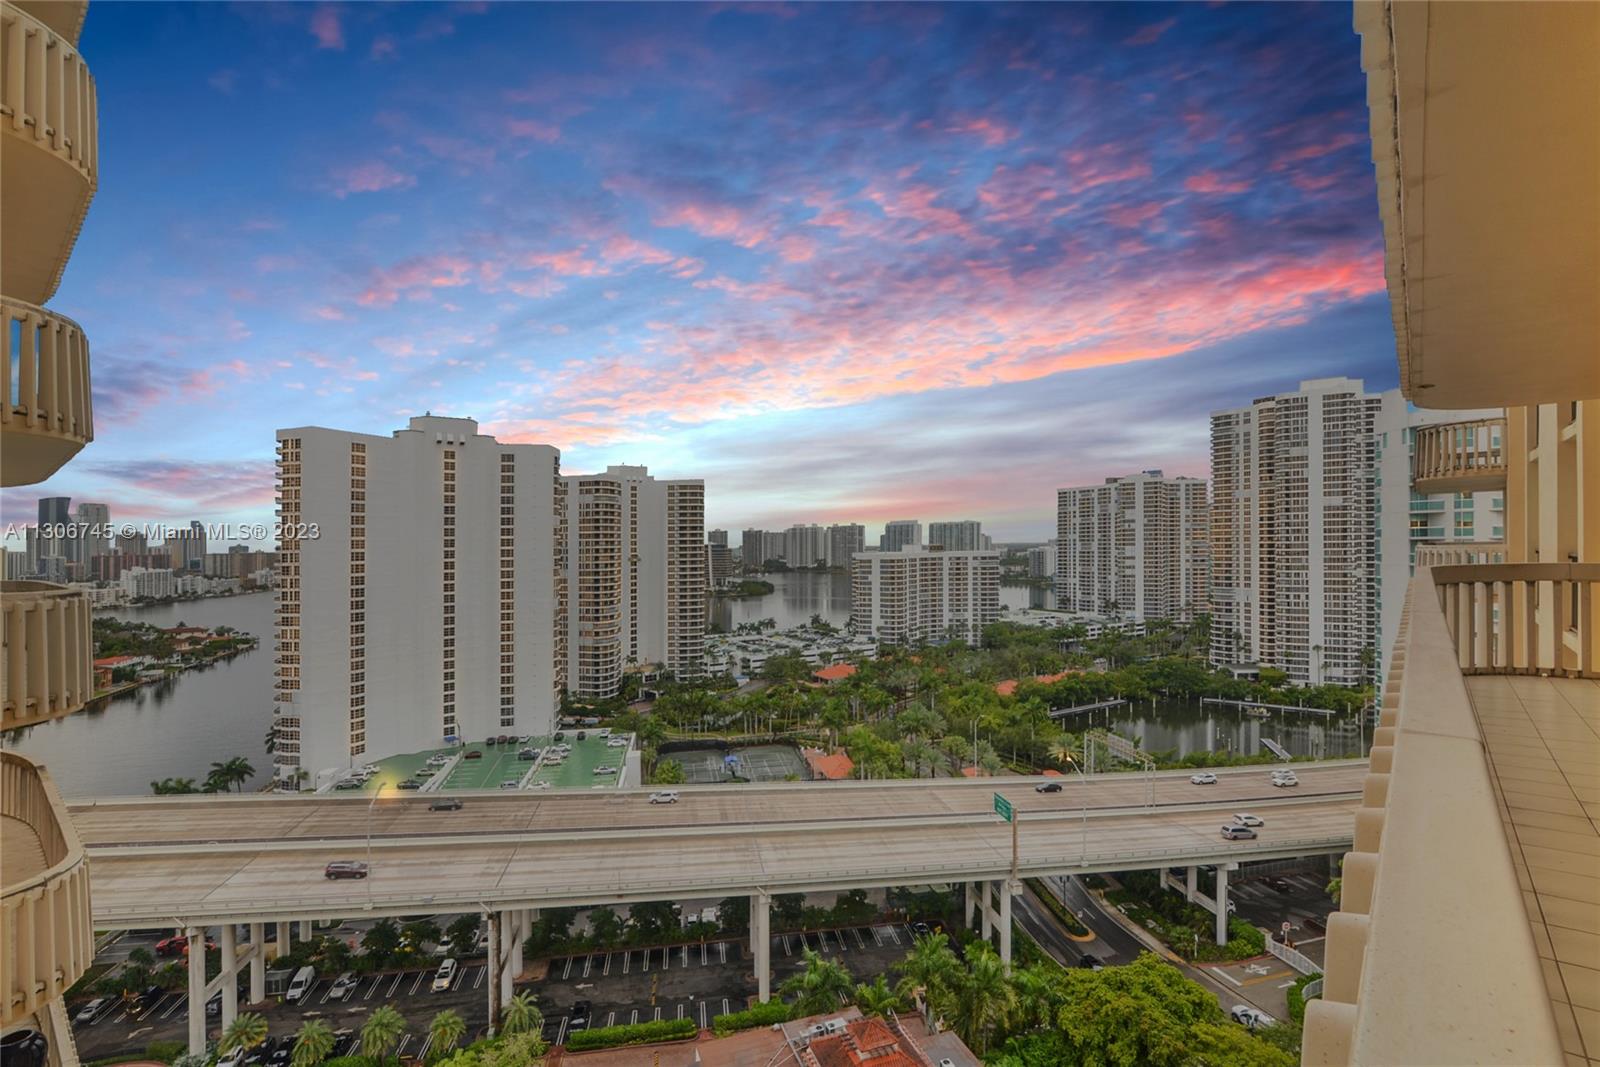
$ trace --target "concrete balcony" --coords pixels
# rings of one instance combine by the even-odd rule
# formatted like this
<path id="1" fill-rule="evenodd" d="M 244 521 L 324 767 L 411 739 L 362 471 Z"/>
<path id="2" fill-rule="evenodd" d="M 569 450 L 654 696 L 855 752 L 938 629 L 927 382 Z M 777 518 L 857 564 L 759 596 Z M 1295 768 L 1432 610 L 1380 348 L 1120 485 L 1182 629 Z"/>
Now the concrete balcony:
<path id="1" fill-rule="evenodd" d="M 8 487 L 34 484 L 48 479 L 93 438 L 89 345 L 81 328 L 75 321 L 31 304 L 0 297 L 0 444 L 0 485 Z"/>
<path id="2" fill-rule="evenodd" d="M 87 0 L 12 0 L 14 6 L 38 20 L 76 46 L 80 37 L 88 5 Z"/>
<path id="3" fill-rule="evenodd" d="M 21 727 L 61 717 L 81 709 L 93 693 L 93 646 L 91 636 L 91 600 L 86 592 L 36 580 L 0 582 L 0 622 L 3 626 L 3 646 L 0 650 L 0 730 Z"/>
<path id="4" fill-rule="evenodd" d="M 1505 562 L 1507 549 L 1505 542 L 1460 542 L 1426 543 L 1415 545 L 1414 564 L 1418 567 L 1430 567 L 1472 564 L 1493 564 Z"/>
<path id="5" fill-rule="evenodd" d="M 83 974 L 94 958 L 88 864 L 59 794 L 44 769 L 10 752 L 0 752 L 0 854 L 3 858 L 3 886 L 0 890 L 0 1013 L 0 1030 L 27 1024 L 54 1037 L 64 1020 L 59 1011 L 59 998 Z M 63 1050 L 52 1046 L 52 1063 L 76 1058 L 59 1055 Z M 70 1030 L 64 1035 L 70 1050 Z"/>
<path id="6" fill-rule="evenodd" d="M 30 4 L 27 9 L 0 2 L 0 152 L 0 185 L 6 192 L 0 204 L 0 231 L 6 235 L 0 250 L 0 272 L 9 295 L 36 304 L 46 303 L 56 290 L 97 185 L 97 107 L 94 81 L 73 42 L 74 36 L 52 27 L 82 23 L 68 9 L 74 5 Z M 46 9 L 44 20 L 29 12 Z"/>
<path id="7" fill-rule="evenodd" d="M 1600 564 L 1502 564 L 1420 568 L 1411 583 L 1386 687 L 1351 852 L 1345 858 L 1341 907 L 1328 921 L 1323 998 L 1308 1005 L 1303 1048 L 1304 1064 L 1600 1064 L 1600 959 L 1594 949 L 1600 891 L 1600 677 L 1593 605 Z"/>
<path id="8" fill-rule="evenodd" d="M 1423 494 L 1504 490 L 1506 485 L 1505 420 L 1501 418 L 1447 423 L 1418 427 L 1414 432 L 1412 459 L 1413 488 Z"/>

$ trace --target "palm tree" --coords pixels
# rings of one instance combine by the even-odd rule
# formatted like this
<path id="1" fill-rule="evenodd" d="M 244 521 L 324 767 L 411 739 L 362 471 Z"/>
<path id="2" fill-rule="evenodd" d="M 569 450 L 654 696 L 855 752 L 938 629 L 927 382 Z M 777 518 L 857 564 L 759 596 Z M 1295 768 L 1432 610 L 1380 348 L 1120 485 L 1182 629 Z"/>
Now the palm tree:
<path id="1" fill-rule="evenodd" d="M 237 1015 L 233 1022 L 223 1031 L 219 1044 L 219 1051 L 228 1052 L 238 1049 L 249 1050 L 261 1045 L 268 1035 L 268 1024 L 263 1015 L 253 1012 L 244 1012 Z"/>
<path id="2" fill-rule="evenodd" d="M 1017 1006 L 1015 1022 L 1022 1028 L 1040 1028 L 1052 1026 L 1061 998 L 1058 994 L 1057 981 L 1059 969 L 1051 970 L 1046 963 L 1036 963 L 1028 967 L 1015 970 L 1011 980 L 1017 996 Z"/>
<path id="3" fill-rule="evenodd" d="M 292 1067 L 316 1067 L 326 1059 L 335 1044 L 335 1035 L 328 1023 L 320 1019 L 309 1019 L 301 1027 L 294 1043 L 291 1061 Z"/>
<path id="4" fill-rule="evenodd" d="M 879 975 L 872 984 L 858 984 L 855 989 L 854 1000 L 857 1007 L 867 1016 L 886 1016 L 889 1012 L 899 1010 L 903 1003 L 897 992 L 888 985 L 884 976 Z"/>
<path id="5" fill-rule="evenodd" d="M 525 1032 L 541 1032 L 543 1025 L 543 1019 L 534 996 L 525 992 L 515 995 L 506 1005 L 502 1014 L 502 1033 L 513 1034 Z"/>
<path id="6" fill-rule="evenodd" d="M 228 760 L 224 766 L 231 781 L 242 793 L 242 785 L 257 773 L 252 765 L 244 756 L 237 756 Z"/>
<path id="7" fill-rule="evenodd" d="M 405 1019 L 392 1006 L 384 1005 L 373 1011 L 361 1031 L 361 1050 L 363 1055 L 375 1060 L 385 1060 L 398 1043 L 406 1027 Z"/>
<path id="8" fill-rule="evenodd" d="M 931 933 L 916 939 L 910 953 L 894 968 L 903 976 L 896 989 L 901 997 L 908 999 L 918 990 L 922 991 L 924 999 L 937 1012 L 942 1012 L 960 965 L 944 933 Z"/>
<path id="9" fill-rule="evenodd" d="M 959 975 L 953 993 L 952 1026 L 969 1048 L 977 1049 L 980 1055 L 986 1053 L 989 1040 L 995 1030 L 1003 1026 L 1016 1012 L 1018 1001 L 1017 993 L 1008 980 L 1004 965 L 991 946 L 981 942 L 967 952 L 967 973 Z"/>
<path id="10" fill-rule="evenodd" d="M 780 989 L 782 996 L 793 997 L 797 1017 L 833 1011 L 853 993 L 854 988 L 849 975 L 843 966 L 808 948 L 803 950 L 802 971 L 784 982 Z"/>
<path id="11" fill-rule="evenodd" d="M 445 1009 L 434 1016 L 429 1026 L 429 1059 L 437 1059 L 455 1047 L 466 1031 L 466 1024 L 460 1015 L 451 1009 Z"/>
<path id="12" fill-rule="evenodd" d="M 1047 755 L 1055 762 L 1062 765 L 1077 761 L 1078 753 L 1068 736 L 1064 734 L 1060 738 L 1050 743 L 1047 749 Z"/>

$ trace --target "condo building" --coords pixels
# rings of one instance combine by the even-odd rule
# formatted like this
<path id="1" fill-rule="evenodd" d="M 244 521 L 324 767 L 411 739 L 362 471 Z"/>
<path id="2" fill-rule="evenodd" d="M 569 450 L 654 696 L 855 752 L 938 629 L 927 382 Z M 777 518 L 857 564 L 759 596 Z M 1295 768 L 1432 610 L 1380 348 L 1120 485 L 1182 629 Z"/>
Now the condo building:
<path id="1" fill-rule="evenodd" d="M 47 482 L 94 439 L 90 347 L 85 329 L 51 306 L 99 183 L 96 81 L 77 47 L 88 5 L 82 2 L 0 2 L 0 165 L 5 195 L 0 196 L 0 486 L 8 490 Z M 90 862 L 48 770 L 8 748 L 0 753 L 0 1027 L 5 1061 L 67 1067 L 79 1063 L 64 997 L 92 965 L 95 954 Z M 28 727 L 79 712 L 95 693 L 90 592 L 63 584 L 67 559 L 62 541 L 34 536 L 21 559 L 31 579 L 43 570 L 50 580 L 12 580 L 12 554 L 6 556 L 6 579 L 0 587 L 0 730 Z M 40 505 L 40 522 L 71 522 L 65 498 L 48 498 Z"/>
<path id="2" fill-rule="evenodd" d="M 1302 382 L 1297 391 L 1257 399 L 1247 407 L 1212 414 L 1212 501 L 1210 529 L 1211 660 L 1219 666 L 1257 665 L 1282 669 L 1296 684 L 1362 684 L 1378 674 L 1381 632 L 1377 513 L 1377 435 L 1382 427 L 1404 427 L 1407 418 L 1400 392 L 1368 393 L 1359 379 L 1329 378 Z"/>
<path id="3" fill-rule="evenodd" d="M 989 547 L 985 542 L 980 522 L 971 520 L 930 523 L 928 529 L 928 544 L 940 546 L 949 551 L 975 551 Z"/>
<path id="4" fill-rule="evenodd" d="M 827 562 L 832 567 L 848 568 L 854 555 L 865 550 L 865 526 L 861 524 L 836 524 L 828 527 L 828 547 Z"/>
<path id="5" fill-rule="evenodd" d="M 1031 547 L 1027 550 L 1028 574 L 1029 578 L 1051 578 L 1056 575 L 1059 539 L 1050 539 L 1045 545 Z"/>
<path id="6" fill-rule="evenodd" d="M 816 524 L 790 526 L 784 533 L 784 558 L 790 567 L 805 567 L 826 566 L 828 561 L 829 537 L 827 529 Z"/>
<path id="7" fill-rule="evenodd" d="M 361 761 L 438 745 L 448 738 L 550 731 L 566 680 L 567 595 L 565 486 L 559 472 L 559 452 L 548 445 L 501 444 L 468 419 L 426 415 L 388 437 L 315 427 L 278 430 L 277 493 L 283 534 L 278 555 L 275 763 L 281 781 L 313 785 Z"/>
<path id="8" fill-rule="evenodd" d="M 1186 477 L 1167 477 L 1158 469 L 1123 477 L 1107 478 L 1102 485 L 1058 490 L 1055 577 L 1058 607 L 1065 611 L 1126 617 L 1141 622 L 1160 619 L 1187 622 L 1206 610 L 1209 579 L 1208 525 L 1209 511 L 1205 480 Z"/>
<path id="9" fill-rule="evenodd" d="M 855 634 L 887 643 L 904 645 L 959 640 L 975 646 L 981 641 L 983 627 L 999 618 L 999 553 L 994 551 L 952 552 L 908 544 L 896 551 L 865 551 L 855 555 L 850 564 L 852 603 L 851 627 Z"/>
<path id="10" fill-rule="evenodd" d="M 583 699 L 606 699 L 620 692 L 626 669 L 657 663 L 681 679 L 703 674 L 707 592 L 709 579 L 704 514 L 704 483 L 700 480 L 657 480 L 643 466 L 613 466 L 602 473 L 565 477 L 568 504 L 567 563 L 572 612 L 569 620 L 568 673 L 573 694 Z"/>
<path id="11" fill-rule="evenodd" d="M 923 544 L 921 522 L 913 520 L 895 520 L 887 523 L 880 537 L 879 547 L 880 551 L 895 552 L 906 546 L 919 547 Z"/>

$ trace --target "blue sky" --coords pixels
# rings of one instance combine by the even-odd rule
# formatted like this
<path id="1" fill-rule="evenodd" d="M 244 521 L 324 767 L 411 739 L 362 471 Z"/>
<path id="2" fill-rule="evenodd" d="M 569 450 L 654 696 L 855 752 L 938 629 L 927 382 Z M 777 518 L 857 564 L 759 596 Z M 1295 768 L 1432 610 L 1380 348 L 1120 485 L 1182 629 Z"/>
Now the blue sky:
<path id="1" fill-rule="evenodd" d="M 5 494 L 5 519 L 29 520 L 39 494 L 109 502 L 115 520 L 270 520 L 273 430 L 306 423 L 385 433 L 423 410 L 474 417 L 501 439 L 554 443 L 572 473 L 624 461 L 707 482 L 708 524 L 735 528 L 807 521 L 979 518 L 1001 539 L 1047 536 L 1057 488 L 1150 467 L 1205 475 L 1208 413 L 1319 375 L 1349 374 L 1389 388 L 1395 376 L 1357 41 L 1347 5 L 943 5 L 91 4 L 81 45 L 99 85 L 102 171 L 99 191 L 53 307 L 81 321 L 93 343 L 97 440 L 47 485 Z"/>

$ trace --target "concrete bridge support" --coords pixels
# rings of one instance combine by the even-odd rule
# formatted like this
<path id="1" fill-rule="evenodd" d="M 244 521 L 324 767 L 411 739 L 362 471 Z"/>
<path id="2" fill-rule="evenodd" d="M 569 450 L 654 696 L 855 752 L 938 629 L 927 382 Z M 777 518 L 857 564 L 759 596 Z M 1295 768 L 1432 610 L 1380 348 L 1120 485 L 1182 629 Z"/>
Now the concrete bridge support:
<path id="1" fill-rule="evenodd" d="M 221 991 L 221 1009 L 220 1020 L 221 1026 L 224 1030 L 236 1019 L 238 1011 L 238 990 L 237 973 L 239 966 L 236 939 L 236 923 L 226 922 L 220 928 L 219 946 L 221 958 L 221 971 L 224 979 Z"/>
<path id="2" fill-rule="evenodd" d="M 249 931 L 250 943 L 255 951 L 250 960 L 250 1003 L 259 1004 L 265 1000 L 265 923 L 250 923 Z"/>
<path id="3" fill-rule="evenodd" d="M 204 935 L 204 927 L 187 927 L 186 934 L 191 949 L 188 955 L 187 1019 L 188 1023 L 188 1045 L 190 1053 L 198 1055 L 205 1053 L 206 1039 L 206 1018 L 205 1009 L 206 995 Z"/>
<path id="4" fill-rule="evenodd" d="M 751 895 L 749 923 L 755 972 L 758 984 L 758 1002 L 765 1003 L 771 999 L 771 974 L 770 957 L 771 947 L 770 924 L 770 895 L 764 892 L 758 892 Z"/>
<path id="5" fill-rule="evenodd" d="M 523 970 L 523 943 L 531 933 L 533 909 L 513 909 L 485 913 L 489 936 L 487 964 L 489 971 L 487 982 L 490 1026 L 498 1031 L 502 1011 L 515 995 L 515 980 Z"/>
<path id="6" fill-rule="evenodd" d="M 967 930 L 972 928 L 977 905 L 978 883 L 968 881 L 964 886 L 965 921 L 964 925 Z"/>
<path id="7" fill-rule="evenodd" d="M 997 945 L 1002 960 L 1009 972 L 1012 955 L 1012 897 L 1021 892 L 1022 887 L 1020 882 L 1007 879 L 1003 881 L 985 881 L 978 883 L 978 897 L 977 904 L 982 920 L 982 935 L 985 940 L 991 940 L 998 932 Z M 991 900 L 991 894 L 998 897 L 998 901 Z"/>
<path id="8" fill-rule="evenodd" d="M 291 949 L 292 937 L 292 923 L 287 920 L 280 920 L 275 923 L 276 933 L 277 954 L 280 958 L 288 954 Z"/>
<path id="9" fill-rule="evenodd" d="M 1209 897 L 1199 890 L 1197 883 L 1198 869 L 1193 866 L 1187 868 L 1184 884 L 1180 885 L 1171 877 L 1167 868 L 1160 871 L 1161 886 L 1181 893 L 1187 900 L 1213 913 L 1215 920 L 1215 937 L 1217 945 L 1226 945 L 1228 938 L 1228 883 L 1229 871 L 1238 867 L 1237 863 L 1221 863 L 1216 866 L 1215 883 L 1215 897 Z"/>

